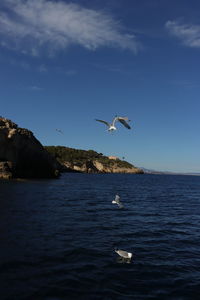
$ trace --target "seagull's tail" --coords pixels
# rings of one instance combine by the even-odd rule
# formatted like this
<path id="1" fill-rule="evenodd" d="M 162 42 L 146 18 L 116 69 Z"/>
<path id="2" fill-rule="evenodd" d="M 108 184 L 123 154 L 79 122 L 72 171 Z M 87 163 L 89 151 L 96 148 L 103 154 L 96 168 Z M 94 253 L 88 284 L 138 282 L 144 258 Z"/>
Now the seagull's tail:
<path id="1" fill-rule="evenodd" d="M 128 257 L 131 258 L 132 258 L 132 253 L 128 253 Z"/>

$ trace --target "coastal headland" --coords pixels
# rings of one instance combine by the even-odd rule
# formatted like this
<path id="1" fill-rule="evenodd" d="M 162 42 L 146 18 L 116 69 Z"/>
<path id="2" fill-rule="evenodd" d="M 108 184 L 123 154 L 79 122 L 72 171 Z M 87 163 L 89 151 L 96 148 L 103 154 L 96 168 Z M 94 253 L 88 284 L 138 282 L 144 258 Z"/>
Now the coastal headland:
<path id="1" fill-rule="evenodd" d="M 101 173 L 132 173 L 141 174 L 145 173 L 142 169 L 138 168 L 131 164 L 114 156 L 109 157 L 92 150 L 82 150 L 61 146 L 44 146 L 36 139 L 31 131 L 27 129 L 18 127 L 19 126 L 7 118 L 0 117 L 0 178 L 6 179 L 17 178 L 55 178 L 59 176 L 61 172 Z"/>
<path id="2" fill-rule="evenodd" d="M 57 159 L 59 163 L 63 166 L 63 171 L 67 171 L 87 173 L 127 173 L 142 174 L 145 172 L 141 169 L 136 167 L 128 162 L 124 160 L 120 160 L 117 156 L 106 156 L 93 150 L 83 150 L 60 146 L 46 146 L 45 149 L 50 152 L 53 157 Z"/>

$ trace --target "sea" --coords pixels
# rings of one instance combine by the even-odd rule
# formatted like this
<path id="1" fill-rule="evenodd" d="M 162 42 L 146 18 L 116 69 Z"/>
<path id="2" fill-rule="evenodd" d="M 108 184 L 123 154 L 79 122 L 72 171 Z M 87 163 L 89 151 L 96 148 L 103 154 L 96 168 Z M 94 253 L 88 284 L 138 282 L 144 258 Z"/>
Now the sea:
<path id="1" fill-rule="evenodd" d="M 179 300 L 200 299 L 200 176 L 137 174 L 92 174 L 64 173 L 59 179 L 45 180 L 20 180 L 0 181 L 0 300 L 59 300 L 68 299 L 91 300 L 156 299 Z M 114 250 L 119 249 L 133 253 L 132 260 L 122 259 Z M 119 194 L 124 207 L 120 208 L 111 201 Z"/>

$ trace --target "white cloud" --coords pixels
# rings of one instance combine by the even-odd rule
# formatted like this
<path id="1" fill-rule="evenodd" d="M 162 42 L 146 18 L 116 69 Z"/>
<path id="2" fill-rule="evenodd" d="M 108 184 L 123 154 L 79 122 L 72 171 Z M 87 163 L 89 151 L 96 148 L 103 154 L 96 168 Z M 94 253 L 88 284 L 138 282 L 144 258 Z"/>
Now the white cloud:
<path id="1" fill-rule="evenodd" d="M 187 88 L 192 88 L 199 87 L 199 84 L 196 82 L 194 82 L 190 80 L 185 79 L 185 80 L 183 79 L 181 80 L 174 80 L 170 82 L 173 86 L 174 85 Z"/>
<path id="2" fill-rule="evenodd" d="M 48 71 L 46 66 L 43 64 L 38 67 L 38 71 L 42 73 L 46 73 Z"/>
<path id="3" fill-rule="evenodd" d="M 34 86 L 28 86 L 27 89 L 33 91 L 41 91 L 44 89 L 38 86 L 32 85 Z"/>
<path id="4" fill-rule="evenodd" d="M 9 62 L 12 66 L 19 67 L 25 70 L 30 70 L 31 66 L 30 68 L 30 64 L 25 61 L 20 61 L 15 59 L 11 59 Z"/>
<path id="5" fill-rule="evenodd" d="M 13 49 L 36 56 L 40 54 L 42 50 L 47 49 L 49 53 L 53 54 L 58 50 L 62 50 L 67 48 L 71 45 L 79 45 L 90 50 L 94 50 L 100 47 L 113 47 L 132 50 L 136 53 L 140 46 L 134 35 L 125 34 L 123 28 L 119 23 L 115 21 L 113 17 L 103 12 L 84 8 L 79 5 L 60 1 L 44 0 L 31 1 L 33 0 L 2 0 L 6 9 L 0 13 L 0 37 L 3 43 Z"/>
<path id="6" fill-rule="evenodd" d="M 184 24 L 177 21 L 167 21 L 165 25 L 170 34 L 178 38 L 184 45 L 189 47 L 200 48 L 200 25 Z"/>
<path id="7" fill-rule="evenodd" d="M 65 71 L 65 75 L 69 76 L 73 76 L 77 74 L 77 71 L 75 70 L 67 70 L 69 71 Z"/>

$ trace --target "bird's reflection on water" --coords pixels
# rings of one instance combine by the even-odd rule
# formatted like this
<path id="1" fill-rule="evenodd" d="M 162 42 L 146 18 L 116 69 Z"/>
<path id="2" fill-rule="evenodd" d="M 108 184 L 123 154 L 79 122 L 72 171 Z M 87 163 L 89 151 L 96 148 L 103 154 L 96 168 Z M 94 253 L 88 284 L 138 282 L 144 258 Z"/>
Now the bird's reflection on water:
<path id="1" fill-rule="evenodd" d="M 117 257 L 116 262 L 122 264 L 128 263 L 129 265 L 131 262 L 131 258 Z"/>

